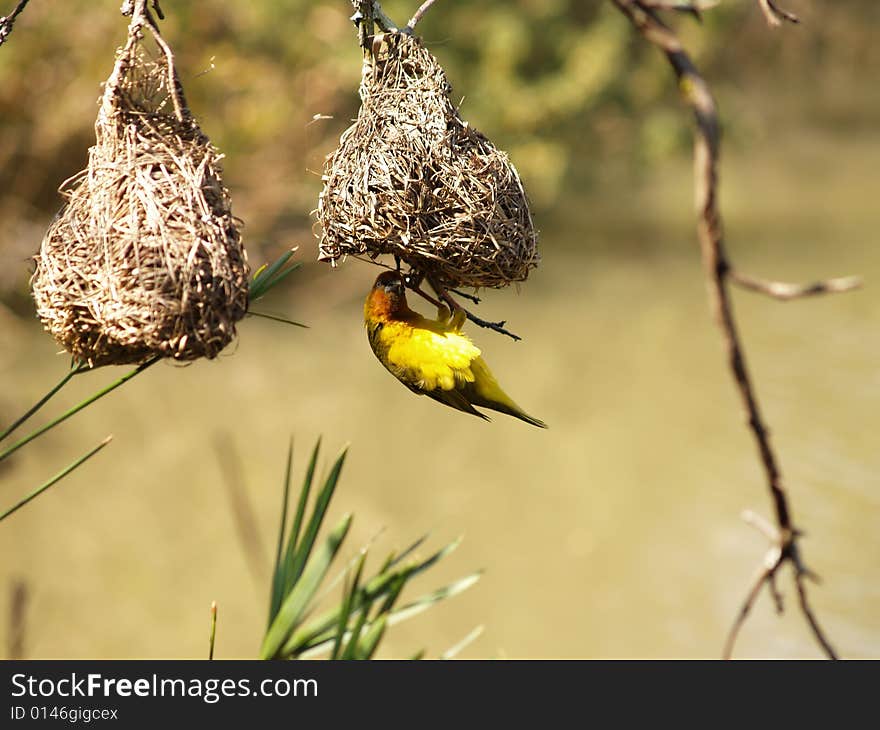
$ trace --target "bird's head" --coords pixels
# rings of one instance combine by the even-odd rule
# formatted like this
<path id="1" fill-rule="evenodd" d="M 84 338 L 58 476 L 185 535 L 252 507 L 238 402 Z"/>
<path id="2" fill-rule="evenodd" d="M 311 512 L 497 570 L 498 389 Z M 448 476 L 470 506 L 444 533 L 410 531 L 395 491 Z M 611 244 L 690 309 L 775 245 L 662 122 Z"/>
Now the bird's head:
<path id="1" fill-rule="evenodd" d="M 386 318 L 407 313 L 409 309 L 407 304 L 405 292 L 405 283 L 402 275 L 395 271 L 386 271 L 378 276 L 365 304 L 365 317 L 370 318 Z"/>

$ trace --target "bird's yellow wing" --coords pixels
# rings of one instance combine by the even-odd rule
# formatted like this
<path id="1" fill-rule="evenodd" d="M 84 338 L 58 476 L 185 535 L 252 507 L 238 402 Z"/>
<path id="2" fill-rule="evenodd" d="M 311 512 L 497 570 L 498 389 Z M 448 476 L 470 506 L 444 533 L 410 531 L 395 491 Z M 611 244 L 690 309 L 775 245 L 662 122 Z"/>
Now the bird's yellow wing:
<path id="1" fill-rule="evenodd" d="M 405 383 L 414 385 L 416 389 L 426 392 L 437 390 L 451 391 L 461 384 L 474 382 L 475 378 L 471 365 L 482 353 L 466 336 L 454 331 L 449 331 L 430 320 L 424 320 L 424 326 L 399 323 L 387 323 L 380 334 L 380 339 L 387 347 L 385 358 L 389 369 Z"/>

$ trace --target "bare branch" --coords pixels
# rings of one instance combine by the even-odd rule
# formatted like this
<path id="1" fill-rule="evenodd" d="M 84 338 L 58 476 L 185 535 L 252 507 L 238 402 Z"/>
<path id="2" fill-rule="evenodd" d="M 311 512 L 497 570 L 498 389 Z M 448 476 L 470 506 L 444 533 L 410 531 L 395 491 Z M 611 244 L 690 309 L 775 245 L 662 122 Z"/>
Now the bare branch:
<path id="1" fill-rule="evenodd" d="M 9 16 L 4 16 L 0 17 L 0 46 L 2 46 L 12 32 L 13 26 L 17 17 L 24 9 L 30 0 L 20 0 Z"/>
<path id="2" fill-rule="evenodd" d="M 374 0 L 373 5 L 373 18 L 375 22 L 383 31 L 388 32 L 398 31 L 398 27 L 390 17 L 386 15 L 381 5 L 378 0 Z"/>
<path id="3" fill-rule="evenodd" d="M 795 580 L 801 611 L 805 616 L 811 628 L 813 634 L 827 656 L 833 659 L 837 659 L 838 655 L 828 639 L 825 633 L 819 624 L 809 603 L 804 584 L 804 574 L 797 572 L 795 574 Z"/>
<path id="4" fill-rule="evenodd" d="M 642 5 L 643 7 L 655 10 L 670 10 L 694 15 L 698 20 L 702 20 L 702 12 L 712 8 L 719 4 L 720 0 L 643 0 Z"/>
<path id="5" fill-rule="evenodd" d="M 763 565 L 758 571 L 752 582 L 752 586 L 749 591 L 730 630 L 725 643 L 722 655 L 723 659 L 730 659 L 732 655 L 733 649 L 740 630 L 748 617 L 763 585 L 769 581 L 774 573 L 778 565 L 772 566 Z"/>
<path id="6" fill-rule="evenodd" d="M 830 659 L 837 656 L 818 624 L 809 604 L 803 580 L 809 573 L 801 562 L 796 542 L 800 534 L 794 526 L 777 456 L 772 446 L 768 429 L 764 421 L 754 385 L 747 366 L 728 285 L 735 280 L 724 243 L 722 222 L 718 201 L 718 165 L 721 136 L 717 108 L 710 90 L 673 31 L 661 21 L 651 3 L 643 0 L 610 0 L 625 15 L 644 38 L 663 52 L 674 71 L 684 99 L 693 111 L 696 125 L 694 163 L 698 239 L 707 279 L 710 302 L 724 341 L 730 371 L 739 393 L 758 452 L 774 507 L 777 527 L 770 529 L 759 521 L 754 521 L 771 540 L 772 546 L 746 597 L 725 644 L 723 656 L 730 657 L 737 636 L 763 585 L 767 584 L 779 611 L 782 605 L 781 596 L 776 588 L 775 576 L 781 565 L 788 561 L 793 567 L 802 610 L 817 640 Z M 749 282 L 759 291 L 791 292 L 747 277 L 741 277 L 737 283 Z M 781 13 L 767 0 L 768 9 Z"/>
<path id="7" fill-rule="evenodd" d="M 404 32 L 412 33 L 415 27 L 425 14 L 432 6 L 436 0 L 425 0 L 421 5 L 407 24 L 404 30 Z"/>
<path id="8" fill-rule="evenodd" d="M 358 30 L 359 44 L 363 50 L 365 57 L 370 57 L 372 53 L 372 44 L 374 32 L 374 25 L 378 25 L 383 31 L 394 31 L 398 30 L 396 25 L 384 12 L 378 0 L 350 0 L 355 12 L 351 17 Z"/>
<path id="9" fill-rule="evenodd" d="M 469 320 L 480 327 L 492 330 L 500 334 L 506 335 L 515 341 L 522 341 L 521 337 L 510 331 L 505 328 L 506 320 L 502 320 L 497 322 L 493 322 L 482 319 L 466 309 L 462 308 Z"/>
<path id="10" fill-rule="evenodd" d="M 784 600 L 782 594 L 778 588 L 776 580 L 776 572 L 772 572 L 768 577 L 767 584 L 775 605 L 776 612 L 779 616 L 784 613 Z"/>
<path id="11" fill-rule="evenodd" d="M 776 581 L 777 570 L 782 563 L 783 554 L 781 536 L 778 528 L 760 515 L 747 509 L 742 516 L 743 520 L 761 532 L 772 546 L 763 561 L 765 575 L 764 580 L 773 599 L 777 614 L 782 614 L 784 610 L 784 600 Z"/>
<path id="12" fill-rule="evenodd" d="M 779 542 L 780 538 L 780 534 L 778 528 L 767 520 L 761 515 L 750 510 L 745 510 L 741 516 L 744 522 L 753 527 L 763 535 L 769 543 Z"/>
<path id="13" fill-rule="evenodd" d="M 689 12 L 699 12 L 713 8 L 719 4 L 721 0 L 642 0 L 642 7 L 655 10 L 671 10 Z"/>
<path id="14" fill-rule="evenodd" d="M 819 582 L 818 576 L 802 564 L 796 542 L 792 539 L 786 544 L 782 544 L 779 530 L 758 514 L 747 510 L 743 515 L 743 519 L 769 538 L 771 545 L 763 561 L 752 582 L 751 587 L 726 639 L 723 651 L 723 658 L 727 659 L 731 658 L 735 641 L 759 594 L 762 587 L 766 585 L 773 599 L 777 613 L 781 614 L 784 608 L 782 595 L 778 589 L 776 579 L 779 569 L 787 562 L 791 563 L 800 607 L 812 631 L 814 637 L 829 658 L 837 659 L 838 655 L 818 622 L 808 600 L 805 584 L 807 579 Z"/>
<path id="15" fill-rule="evenodd" d="M 777 27 L 786 21 L 795 24 L 801 23 L 799 17 L 789 12 L 778 7 L 773 0 L 758 0 L 760 7 L 764 14 L 767 21 L 770 26 Z"/>
<path id="16" fill-rule="evenodd" d="M 861 277 L 853 276 L 836 278 L 805 284 L 797 284 L 784 282 L 764 280 L 741 273 L 731 269 L 728 273 L 731 282 L 744 289 L 764 294 L 778 300 L 784 301 L 818 295 L 847 292 L 861 287 L 863 283 Z"/>

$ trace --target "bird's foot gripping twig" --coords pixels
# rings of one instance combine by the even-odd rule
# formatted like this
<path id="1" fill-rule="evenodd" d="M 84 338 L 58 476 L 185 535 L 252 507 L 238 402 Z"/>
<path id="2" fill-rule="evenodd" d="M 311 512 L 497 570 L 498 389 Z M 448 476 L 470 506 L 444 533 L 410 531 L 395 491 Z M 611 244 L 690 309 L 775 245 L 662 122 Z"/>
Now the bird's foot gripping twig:
<path id="1" fill-rule="evenodd" d="M 791 564 L 800 607 L 802 612 L 810 626 L 815 638 L 829 658 L 837 659 L 838 655 L 819 624 L 810 606 L 804 582 L 808 579 L 816 583 L 820 582 L 819 576 L 805 566 L 801 558 L 797 541 L 803 534 L 796 529 L 783 531 L 754 512 L 745 511 L 742 518 L 762 533 L 770 541 L 770 547 L 755 575 L 750 588 L 726 639 L 723 654 L 724 659 L 731 659 L 736 640 L 762 588 L 766 585 L 774 602 L 777 613 L 781 614 L 784 608 L 783 597 L 777 586 L 776 578 L 779 571 L 786 562 Z"/>
<path id="2" fill-rule="evenodd" d="M 411 269 L 405 277 L 405 286 L 438 308 L 438 311 L 448 310 L 451 318 L 464 316 L 478 326 L 489 329 L 505 335 L 519 342 L 522 338 L 504 328 L 506 321 L 492 322 L 478 317 L 464 307 L 452 297 L 450 291 L 440 284 L 433 278 L 416 269 Z M 426 279 L 437 295 L 437 299 L 421 289 L 421 283 Z M 456 294 L 479 304 L 480 299 L 476 296 L 452 290 Z"/>
<path id="3" fill-rule="evenodd" d="M 460 311 L 472 322 L 479 327 L 483 327 L 507 336 L 518 341 L 523 338 L 504 328 L 507 321 L 493 322 L 483 319 L 461 306 L 452 296 L 446 288 L 431 276 L 411 271 L 406 278 L 408 287 L 417 294 L 438 308 L 448 306 L 452 317 L 456 317 Z M 437 294 L 439 301 L 421 289 L 419 285 L 423 279 L 427 279 L 428 283 Z M 463 295 L 467 298 L 478 301 L 478 299 L 469 295 Z"/>

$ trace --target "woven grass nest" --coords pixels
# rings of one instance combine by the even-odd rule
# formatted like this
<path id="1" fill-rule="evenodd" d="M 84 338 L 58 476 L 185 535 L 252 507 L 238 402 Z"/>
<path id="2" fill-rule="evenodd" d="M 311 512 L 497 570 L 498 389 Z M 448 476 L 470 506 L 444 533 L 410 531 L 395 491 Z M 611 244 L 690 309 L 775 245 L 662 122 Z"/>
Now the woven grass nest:
<path id="1" fill-rule="evenodd" d="M 235 337 L 235 324 L 248 310 L 248 267 L 240 236 L 240 223 L 231 213 L 229 194 L 221 179 L 220 155 L 189 113 L 174 67 L 173 56 L 149 16 L 133 17 L 127 45 L 118 53 L 114 69 L 106 84 L 96 124 L 96 144 L 90 149 L 88 168 L 61 186 L 66 202 L 43 239 L 31 284 L 39 316 L 48 332 L 76 359 L 94 365 L 139 363 L 157 355 L 183 361 L 214 357 Z M 143 26 L 149 27 L 158 47 L 144 48 Z"/>
<path id="2" fill-rule="evenodd" d="M 326 160 L 317 214 L 322 230 L 318 259 L 334 263 L 346 255 L 395 254 L 421 272 L 432 276 L 437 283 L 453 287 L 500 287 L 525 279 L 538 262 L 537 239 L 522 182 L 506 154 L 462 119 L 449 97 L 451 88 L 439 63 L 417 38 L 404 33 L 377 35 L 373 45 L 373 63 L 365 65 L 361 94 L 362 104 L 356 122 L 343 133 L 338 149 Z"/>

